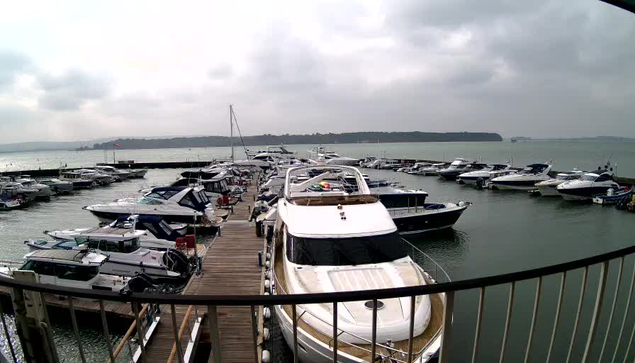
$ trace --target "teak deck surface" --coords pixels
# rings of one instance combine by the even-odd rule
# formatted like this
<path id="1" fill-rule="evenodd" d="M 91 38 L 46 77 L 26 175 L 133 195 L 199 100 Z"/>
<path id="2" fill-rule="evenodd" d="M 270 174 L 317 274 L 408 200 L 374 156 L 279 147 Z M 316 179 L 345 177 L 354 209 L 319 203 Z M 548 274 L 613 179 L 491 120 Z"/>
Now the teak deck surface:
<path id="1" fill-rule="evenodd" d="M 255 186 L 251 186 L 243 196 L 243 202 L 236 205 L 226 224 L 221 228 L 221 232 L 203 258 L 203 275 L 193 277 L 182 294 L 215 295 L 260 295 L 262 270 L 258 265 L 257 252 L 263 249 L 263 239 L 256 237 L 254 227 L 248 223 L 249 207 L 255 192 Z M 218 319 L 220 334 L 222 362 L 255 362 L 255 356 L 253 343 L 250 307 L 227 307 L 218 307 Z M 146 349 L 148 362 L 167 362 L 174 342 L 174 336 L 169 306 L 163 306 L 161 315 L 162 319 Z M 176 306 L 177 328 L 180 328 L 187 306 Z M 186 329 L 182 342 L 183 351 L 187 347 Z M 207 307 L 198 307 L 199 315 L 207 311 Z M 207 329 L 208 322 L 205 318 L 203 329 Z M 176 357 L 173 362 L 179 362 Z"/>

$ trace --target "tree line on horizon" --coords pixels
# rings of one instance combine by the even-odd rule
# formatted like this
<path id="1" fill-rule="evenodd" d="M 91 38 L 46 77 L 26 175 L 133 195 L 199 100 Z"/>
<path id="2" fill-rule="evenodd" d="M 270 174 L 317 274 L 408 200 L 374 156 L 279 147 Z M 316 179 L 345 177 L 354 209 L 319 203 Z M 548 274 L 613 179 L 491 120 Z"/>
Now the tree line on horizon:
<path id="1" fill-rule="evenodd" d="M 446 133 L 424 132 L 355 132 L 351 133 L 332 133 L 324 134 L 316 133 L 312 134 L 294 135 L 287 134 L 279 135 L 266 134 L 253 136 L 246 136 L 242 138 L 245 145 L 250 146 L 292 144 L 335 144 L 358 143 L 386 143 L 409 142 L 466 142 L 489 141 L 502 141 L 503 139 L 498 133 L 480 132 L 450 132 Z M 226 147 L 231 145 L 230 137 L 224 136 L 203 136 L 199 137 L 180 137 L 160 139 L 129 138 L 94 144 L 93 149 L 139 149 L 201 147 Z M 238 146 L 242 144 L 240 137 L 234 137 L 234 145 Z M 89 148 L 80 148 L 84 150 Z"/>

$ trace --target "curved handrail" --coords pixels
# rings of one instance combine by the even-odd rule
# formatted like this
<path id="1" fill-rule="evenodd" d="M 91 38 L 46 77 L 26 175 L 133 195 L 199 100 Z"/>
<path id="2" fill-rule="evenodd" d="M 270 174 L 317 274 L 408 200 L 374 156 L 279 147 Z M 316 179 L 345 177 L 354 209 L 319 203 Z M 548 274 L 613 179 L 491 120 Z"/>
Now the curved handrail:
<path id="1" fill-rule="evenodd" d="M 114 292 L 96 291 L 77 288 L 63 287 L 19 281 L 10 278 L 0 277 L 0 286 L 4 286 L 60 295 L 69 295 L 82 298 L 126 302 L 197 305 L 249 306 L 254 305 L 279 305 L 355 301 L 374 299 L 382 299 L 460 291 L 488 286 L 499 285 L 516 281 L 531 279 L 564 272 L 600 263 L 635 253 L 635 245 L 614 251 L 563 263 L 521 271 L 497 275 L 429 285 L 344 292 L 292 295 L 162 295 L 142 293 L 123 295 Z"/>

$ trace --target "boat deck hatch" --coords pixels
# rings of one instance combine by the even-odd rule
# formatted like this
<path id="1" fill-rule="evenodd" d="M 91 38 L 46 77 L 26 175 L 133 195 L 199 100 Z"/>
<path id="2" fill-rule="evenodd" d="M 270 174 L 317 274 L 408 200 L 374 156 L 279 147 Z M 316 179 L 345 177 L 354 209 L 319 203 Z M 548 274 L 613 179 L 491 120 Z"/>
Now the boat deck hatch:
<path id="1" fill-rule="evenodd" d="M 364 302 L 364 306 L 368 309 L 372 310 L 373 308 L 373 301 L 371 300 Z M 385 305 L 383 302 L 378 300 L 377 303 L 377 310 L 378 310 L 382 309 Z"/>

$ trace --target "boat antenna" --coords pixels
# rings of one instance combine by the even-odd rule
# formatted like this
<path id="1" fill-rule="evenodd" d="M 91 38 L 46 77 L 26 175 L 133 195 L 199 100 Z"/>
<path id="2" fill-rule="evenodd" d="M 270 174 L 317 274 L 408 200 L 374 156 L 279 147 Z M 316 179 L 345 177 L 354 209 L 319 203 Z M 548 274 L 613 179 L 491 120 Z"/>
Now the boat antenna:
<path id="1" fill-rule="evenodd" d="M 244 150 L 248 160 L 249 158 L 249 154 L 244 141 L 235 113 L 233 110 L 233 106 L 230 110 L 231 110 L 231 114 L 233 117 L 234 122 L 236 126 L 239 136 L 240 139 L 244 149 Z"/>

